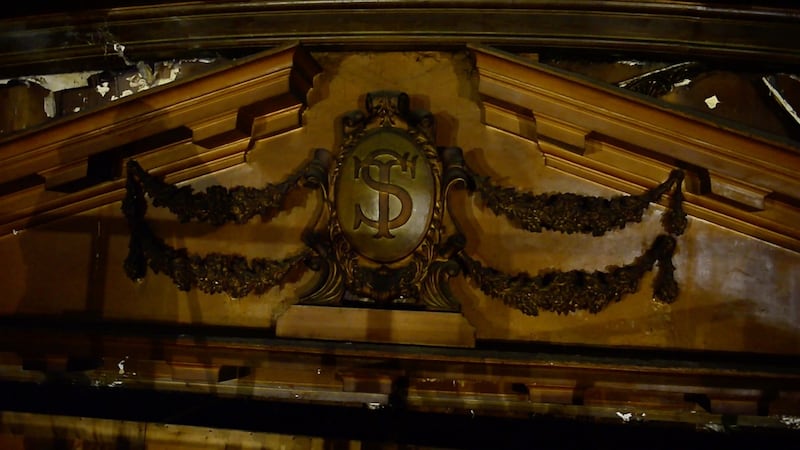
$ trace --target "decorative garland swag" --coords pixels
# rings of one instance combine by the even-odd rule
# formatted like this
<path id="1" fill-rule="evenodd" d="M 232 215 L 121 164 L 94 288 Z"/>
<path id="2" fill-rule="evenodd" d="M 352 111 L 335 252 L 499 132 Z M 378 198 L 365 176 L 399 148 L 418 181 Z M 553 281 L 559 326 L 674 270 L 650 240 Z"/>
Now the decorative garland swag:
<path id="1" fill-rule="evenodd" d="M 672 189 L 669 207 L 662 216 L 664 231 L 643 254 L 630 264 L 595 272 L 546 270 L 535 276 L 523 272 L 513 275 L 488 267 L 460 251 L 456 256 L 465 275 L 474 281 L 483 292 L 529 315 L 537 315 L 540 310 L 552 311 L 560 314 L 580 310 L 596 313 L 612 302 L 619 301 L 623 295 L 637 291 L 640 280 L 657 263 L 659 268 L 654 281 L 654 299 L 669 303 L 677 298 L 678 288 L 671 259 L 676 247 L 676 237 L 683 233 L 687 224 L 681 189 L 683 171 L 673 171 L 665 182 L 640 195 L 605 198 L 565 193 L 535 194 L 493 184 L 491 180 L 465 167 L 472 189 L 495 215 L 504 215 L 517 227 L 530 232 L 550 230 L 566 233 L 589 233 L 596 236 L 641 220 L 645 209 Z M 202 256 L 189 253 L 186 248 L 174 249 L 156 236 L 145 220 L 147 205 L 145 194 L 151 198 L 154 206 L 168 208 L 182 222 L 193 220 L 218 226 L 229 222 L 244 223 L 253 217 L 281 210 L 283 201 L 290 191 L 300 185 L 317 187 L 326 170 L 316 159 L 279 184 L 267 184 L 264 188 L 211 186 L 204 192 L 194 192 L 191 187 L 178 187 L 152 176 L 133 160 L 127 163 L 127 191 L 122 207 L 131 231 L 128 256 L 123 264 L 127 276 L 134 280 L 143 279 L 148 266 L 156 273 L 165 273 L 183 291 L 197 288 L 206 293 L 226 293 L 236 299 L 252 293 L 261 294 L 283 281 L 287 275 L 303 263 L 315 268 L 314 260 L 324 256 L 309 248 L 296 255 L 277 260 L 258 258 L 250 260 L 238 255 L 214 253 Z"/>

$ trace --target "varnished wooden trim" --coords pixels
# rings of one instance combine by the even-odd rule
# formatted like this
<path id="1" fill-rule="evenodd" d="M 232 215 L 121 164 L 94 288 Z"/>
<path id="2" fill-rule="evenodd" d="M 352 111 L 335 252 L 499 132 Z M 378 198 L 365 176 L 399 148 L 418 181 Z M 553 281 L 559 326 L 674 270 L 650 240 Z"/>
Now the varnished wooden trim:
<path id="1" fill-rule="evenodd" d="M 295 46 L 290 46 L 213 74 L 129 97 L 101 110 L 76 118 L 56 123 L 49 127 L 0 141 L 0 183 L 66 163 L 148 136 L 250 104 L 255 101 L 275 97 L 291 92 L 293 59 L 300 50 Z"/>

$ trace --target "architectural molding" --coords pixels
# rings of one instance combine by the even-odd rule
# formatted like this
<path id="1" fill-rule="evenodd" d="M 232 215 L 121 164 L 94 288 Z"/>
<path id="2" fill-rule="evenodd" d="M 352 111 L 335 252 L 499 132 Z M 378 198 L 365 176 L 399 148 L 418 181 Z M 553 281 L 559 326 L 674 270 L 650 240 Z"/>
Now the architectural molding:
<path id="1" fill-rule="evenodd" d="M 344 345 L 309 340 L 217 337 L 200 331 L 160 335 L 150 328 L 145 332 L 123 327 L 107 333 L 92 327 L 64 329 L 15 324 L 0 339 L 0 370 L 4 380 L 22 383 L 42 383 L 48 374 L 61 373 L 61 379 L 74 385 L 105 386 L 118 388 L 221 395 L 240 395 L 245 388 L 250 400 L 302 403 L 310 402 L 355 407 L 373 404 L 380 408 L 393 406 L 391 402 L 399 397 L 410 411 L 464 413 L 525 418 L 537 414 L 619 422 L 618 412 L 636 414 L 635 422 L 664 425 L 691 424 L 702 426 L 736 418 L 737 426 L 781 429 L 791 425 L 781 421 L 782 414 L 796 414 L 799 380 L 795 360 L 788 357 L 778 366 L 775 361 L 745 361 L 712 353 L 705 354 L 702 363 L 652 351 L 645 360 L 632 357 L 623 349 L 583 357 L 563 348 L 561 354 L 545 348 L 531 352 L 351 343 Z M 102 358 L 89 358 L 96 347 L 103 349 Z M 346 323 L 337 324 L 344 339 Z"/>
<path id="2" fill-rule="evenodd" d="M 153 60 L 200 52 L 259 50 L 299 39 L 306 45 L 341 48 L 446 46 L 459 47 L 465 43 L 524 48 L 565 48 L 663 54 L 733 60 L 747 59 L 776 64 L 800 64 L 800 54 L 794 39 L 800 32 L 800 16 L 795 9 L 705 2 L 665 2 L 656 0 L 631 2 L 578 0 L 555 2 L 540 0 L 516 2 L 427 1 L 422 8 L 417 2 L 405 0 L 380 1 L 368 0 L 347 1 L 325 0 L 298 3 L 270 0 L 251 2 L 151 2 L 147 5 L 124 6 L 133 2 L 117 1 L 95 10 L 0 19 L 0 76 L 9 77 L 56 71 L 85 70 L 90 67 L 121 66 L 127 61 Z M 124 47 L 122 59 L 117 49 Z"/>
<path id="3" fill-rule="evenodd" d="M 600 85 L 555 69 L 485 47 L 473 47 L 480 79 L 479 91 L 483 99 L 484 123 L 536 142 L 545 156 L 546 165 L 630 194 L 637 194 L 656 185 L 677 167 L 687 171 L 686 209 L 689 214 L 795 251 L 800 250 L 800 232 L 795 225 L 800 218 L 797 202 L 800 197 L 800 183 L 796 175 L 800 169 L 800 149 L 786 143 L 745 134 L 639 97 L 620 88 Z"/>
<path id="4" fill-rule="evenodd" d="M 0 187 L 0 234 L 80 212 L 122 199 L 125 185 L 124 166 L 126 160 L 133 157 L 147 170 L 172 184 L 244 162 L 246 153 L 256 140 L 267 139 L 302 126 L 300 115 L 314 76 L 321 70 L 305 50 L 296 44 L 287 46 L 243 60 L 213 73 L 123 99 L 105 108 L 51 124 L 43 129 L 35 130 L 0 141 Z"/>

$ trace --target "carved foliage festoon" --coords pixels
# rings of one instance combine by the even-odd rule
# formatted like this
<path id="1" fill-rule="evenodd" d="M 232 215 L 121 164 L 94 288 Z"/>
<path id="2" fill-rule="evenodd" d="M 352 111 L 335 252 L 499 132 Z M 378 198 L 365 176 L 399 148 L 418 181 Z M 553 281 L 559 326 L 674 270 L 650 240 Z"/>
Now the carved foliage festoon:
<path id="1" fill-rule="evenodd" d="M 124 268 L 129 278 L 136 280 L 144 278 L 148 266 L 156 273 L 163 273 L 171 278 L 180 289 L 186 291 L 195 288 L 207 293 L 227 293 L 236 299 L 251 293 L 261 294 L 281 282 L 286 275 L 303 261 L 311 257 L 311 251 L 307 249 L 296 255 L 278 260 L 256 258 L 249 261 L 241 255 L 213 253 L 203 256 L 190 253 L 184 248 L 175 249 L 158 237 L 145 220 L 147 205 L 145 193 L 151 197 L 154 206 L 165 207 L 177 215 L 181 223 L 192 220 L 219 225 L 231 221 L 242 223 L 259 214 L 265 214 L 279 209 L 284 198 L 309 169 L 293 174 L 280 184 L 275 185 L 269 184 L 262 189 L 246 187 L 236 187 L 229 190 L 220 186 L 211 186 L 204 192 L 195 193 L 191 187 L 179 187 L 165 182 L 149 174 L 136 161 L 130 160 L 127 165 L 127 177 L 126 196 L 121 204 L 131 232 L 128 255 L 124 263 Z"/>
<path id="2" fill-rule="evenodd" d="M 637 290 L 644 274 L 658 264 L 654 285 L 654 299 L 672 303 L 679 295 L 671 259 L 676 247 L 676 236 L 682 234 L 688 222 L 681 205 L 683 173 L 675 170 L 665 182 L 637 196 L 594 197 L 567 193 L 535 194 L 497 185 L 466 165 L 461 149 L 434 147 L 434 118 L 428 111 L 411 111 L 406 93 L 377 92 L 367 95 L 365 112 L 355 111 L 342 118 L 343 144 L 335 157 L 323 149 L 316 150 L 312 160 L 281 183 L 258 188 L 210 186 L 204 193 L 168 184 L 144 171 L 134 160 L 128 163 L 127 195 L 122 205 L 131 230 L 130 249 L 124 268 L 131 279 L 143 278 L 147 267 L 170 276 L 181 290 L 196 288 L 209 293 L 226 292 L 237 299 L 252 292 L 261 293 L 281 282 L 290 271 L 305 264 L 320 273 L 319 282 L 300 299 L 301 303 L 323 305 L 347 304 L 454 311 L 460 308 L 448 289 L 448 279 L 461 273 L 474 281 L 483 292 L 531 316 L 543 310 L 565 313 L 581 309 L 595 312 Z M 671 190 L 669 207 L 662 216 L 664 232 L 634 262 L 602 271 L 546 270 L 534 276 L 527 273 L 507 274 L 484 265 L 464 251 L 467 237 L 458 229 L 444 230 L 444 216 L 449 188 L 460 183 L 479 196 L 487 208 L 527 232 L 551 230 L 567 233 L 591 233 L 594 237 L 642 220 L 644 210 Z M 281 209 L 286 193 L 299 186 L 317 188 L 325 206 L 304 237 L 307 248 L 298 254 L 275 260 L 212 253 L 203 257 L 169 246 L 154 234 L 144 219 L 147 206 L 145 192 L 155 205 L 166 207 L 182 221 L 194 220 L 219 225 L 228 222 L 243 223 L 257 215 L 265 215 Z"/>
<path id="3" fill-rule="evenodd" d="M 593 271 L 573 270 L 569 271 L 545 270 L 535 276 L 525 273 L 510 275 L 484 265 L 462 252 L 460 258 L 468 276 L 476 281 L 482 291 L 530 315 L 537 315 L 540 309 L 562 313 L 584 310 L 596 313 L 610 303 L 619 301 L 624 294 L 636 292 L 644 275 L 658 262 L 658 272 L 654 280 L 654 299 L 667 303 L 675 301 L 678 295 L 678 285 L 674 278 L 674 267 L 671 259 L 676 247 L 676 237 L 685 231 L 687 219 L 682 207 L 683 194 L 680 187 L 684 176 L 681 171 L 675 170 L 666 181 L 640 195 L 604 198 L 565 193 L 535 194 L 493 184 L 489 178 L 473 174 L 471 178 L 485 205 L 497 215 L 505 215 L 515 226 L 530 232 L 550 230 L 566 233 L 590 233 L 598 237 L 616 228 L 624 228 L 627 223 L 640 222 L 645 209 L 672 188 L 672 194 L 669 208 L 662 216 L 662 224 L 665 234 L 659 235 L 645 252 L 633 262 L 627 265 L 610 267 L 605 271 Z"/>

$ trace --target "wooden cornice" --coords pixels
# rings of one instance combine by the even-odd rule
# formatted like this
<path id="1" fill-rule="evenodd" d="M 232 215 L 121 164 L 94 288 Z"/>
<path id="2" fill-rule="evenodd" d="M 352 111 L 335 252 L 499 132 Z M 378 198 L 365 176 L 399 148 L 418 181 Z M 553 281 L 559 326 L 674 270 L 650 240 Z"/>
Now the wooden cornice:
<path id="1" fill-rule="evenodd" d="M 236 63 L 230 67 L 193 79 L 148 91 L 116 102 L 105 108 L 55 123 L 47 127 L 0 141 L 0 234 L 80 212 L 121 199 L 124 193 L 124 162 L 133 156 L 145 168 L 173 182 L 181 181 L 243 162 L 247 151 L 255 140 L 265 139 L 301 126 L 301 111 L 314 76 L 321 70 L 306 51 L 298 45 L 289 45 Z"/>
<path id="2" fill-rule="evenodd" d="M 71 384 L 89 383 L 93 386 L 113 386 L 121 389 L 200 393 L 227 396 L 247 395 L 249 399 L 362 407 L 371 404 L 380 409 L 398 401 L 412 412 L 456 412 L 519 418 L 541 413 L 558 417 L 586 417 L 619 423 L 619 412 L 636 414 L 635 423 L 718 425 L 734 416 L 739 426 L 782 428 L 781 415 L 797 413 L 800 378 L 793 358 L 748 361 L 745 356 L 695 354 L 690 357 L 650 352 L 645 360 L 620 350 L 592 356 L 579 356 L 570 349 L 552 352 L 503 349 L 483 350 L 304 341 L 244 337 L 234 338 L 188 330 L 180 335 L 158 333 L 157 326 L 144 332 L 118 325 L 112 333 L 91 328 L 64 327 L 46 328 L 21 321 L 10 326 L 0 338 L 0 374 L 5 382 L 40 383 L 57 376 Z"/>
<path id="3" fill-rule="evenodd" d="M 787 142 L 754 136 L 652 101 L 613 86 L 603 85 L 486 47 L 473 47 L 480 79 L 479 90 L 483 98 L 484 123 L 536 142 L 545 156 L 546 165 L 625 192 L 638 193 L 663 181 L 674 167 L 688 171 L 687 190 L 687 211 L 692 215 L 796 251 L 800 249 L 800 210 L 797 206 L 800 200 L 800 149 Z"/>
<path id="4" fill-rule="evenodd" d="M 143 6 L 123 6 L 132 2 L 120 1 L 89 10 L 0 19 L 0 78 L 124 64 L 113 44 L 125 45 L 125 56 L 131 61 L 171 58 L 189 53 L 267 48 L 297 39 L 307 45 L 341 48 L 447 46 L 459 47 L 468 42 L 520 48 L 569 48 L 677 55 L 683 59 L 704 57 L 753 61 L 759 64 L 800 64 L 800 52 L 795 41 L 800 32 L 800 10 L 749 5 L 743 6 L 713 2 L 613 1 L 576 0 L 555 2 L 543 0 L 515 1 L 427 1 L 422 5 L 416 1 L 321 0 L 297 2 L 271 0 L 248 2 L 156 2 Z"/>

